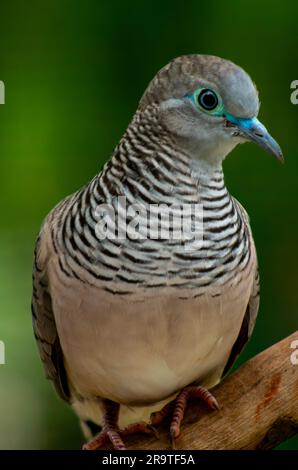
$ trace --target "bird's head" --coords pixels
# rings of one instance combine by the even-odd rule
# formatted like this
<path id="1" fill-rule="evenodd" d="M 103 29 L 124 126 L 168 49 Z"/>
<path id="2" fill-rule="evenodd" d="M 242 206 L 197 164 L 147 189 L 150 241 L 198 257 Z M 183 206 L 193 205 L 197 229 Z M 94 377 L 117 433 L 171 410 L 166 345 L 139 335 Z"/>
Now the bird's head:
<path id="1" fill-rule="evenodd" d="M 231 62 L 217 57 L 204 55 L 190 55 L 177 58 L 160 70 L 150 83 L 140 102 L 139 108 L 142 112 L 149 106 L 154 104 L 158 109 L 159 122 L 167 130 L 178 145 L 197 159 L 210 163 L 220 163 L 229 152 L 239 143 L 247 141 L 253 141 L 274 155 L 280 160 L 284 159 L 280 147 L 257 118 L 259 107 L 259 102 L 257 90 L 248 74 L 242 69 Z"/>

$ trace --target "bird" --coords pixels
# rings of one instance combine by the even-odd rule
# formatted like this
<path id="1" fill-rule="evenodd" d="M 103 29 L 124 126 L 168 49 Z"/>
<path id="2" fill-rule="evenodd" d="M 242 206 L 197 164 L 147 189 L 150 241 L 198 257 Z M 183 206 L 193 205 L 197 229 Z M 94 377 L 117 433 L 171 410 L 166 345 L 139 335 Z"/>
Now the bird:
<path id="1" fill-rule="evenodd" d="M 173 447 L 179 435 L 188 400 L 195 397 L 215 412 L 220 406 L 210 390 L 224 378 L 252 335 L 259 307 L 260 289 L 257 256 L 248 214 L 244 208 L 229 192 L 225 184 L 223 169 L 223 160 L 239 143 L 254 142 L 283 162 L 282 150 L 258 118 L 260 105 L 257 89 L 249 75 L 240 67 L 228 60 L 204 54 L 190 54 L 174 58 L 154 76 L 141 98 L 136 111 L 123 136 L 102 169 L 90 182 L 58 204 L 44 220 L 37 238 L 34 255 L 32 309 L 33 328 L 39 352 L 47 377 L 52 381 L 59 396 L 69 404 L 78 416 L 86 439 L 83 449 L 96 450 L 107 444 L 118 450 L 125 450 L 125 436 L 136 433 L 155 433 L 158 425 L 166 416 L 170 418 L 169 436 Z M 122 236 L 121 225 L 133 220 L 119 198 L 123 198 L 128 208 L 138 205 L 146 210 L 141 219 L 148 225 L 147 213 L 151 207 L 161 207 L 160 217 L 168 206 L 197 205 L 201 208 L 202 236 L 190 238 L 151 236 Z M 104 216 L 109 234 L 102 236 L 103 213 L 98 210 L 102 206 L 113 209 Z M 111 225 L 117 218 L 116 231 Z"/>

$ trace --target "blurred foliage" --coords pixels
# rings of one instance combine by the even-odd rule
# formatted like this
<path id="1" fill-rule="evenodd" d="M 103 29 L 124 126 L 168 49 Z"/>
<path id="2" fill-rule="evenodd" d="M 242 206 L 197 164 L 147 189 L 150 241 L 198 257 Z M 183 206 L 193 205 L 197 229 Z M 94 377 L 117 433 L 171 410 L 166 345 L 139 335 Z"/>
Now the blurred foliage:
<path id="1" fill-rule="evenodd" d="M 286 163 L 283 167 L 255 146 L 246 145 L 235 150 L 225 164 L 226 180 L 231 191 L 246 207 L 250 215 L 259 257 L 262 285 L 262 300 L 259 319 L 251 342 L 238 364 L 297 329 L 298 203 L 297 173 L 298 169 L 297 126 L 298 108 L 290 103 L 290 82 L 298 78 L 297 61 L 297 25 L 298 3 L 293 1 L 276 2 L 252 0 L 248 3 L 210 0 L 206 2 L 169 0 L 144 2 L 56 0 L 32 1 L 10 1 L 1 4 L 0 29 L 0 78 L 6 84 L 6 104 L 0 107 L 0 261 L 0 339 L 5 341 L 7 364 L 0 367 L 0 448 L 78 448 L 82 440 L 77 420 L 68 406 L 59 401 L 46 381 L 37 353 L 31 326 L 30 302 L 32 253 L 36 234 L 43 218 L 55 203 L 81 186 L 97 172 L 109 156 L 128 123 L 148 82 L 159 69 L 175 56 L 188 53 L 209 53 L 231 59 L 249 72 L 259 87 L 262 104 L 260 117 L 284 149 Z M 293 438 L 281 447 L 298 450 L 298 438 Z"/>

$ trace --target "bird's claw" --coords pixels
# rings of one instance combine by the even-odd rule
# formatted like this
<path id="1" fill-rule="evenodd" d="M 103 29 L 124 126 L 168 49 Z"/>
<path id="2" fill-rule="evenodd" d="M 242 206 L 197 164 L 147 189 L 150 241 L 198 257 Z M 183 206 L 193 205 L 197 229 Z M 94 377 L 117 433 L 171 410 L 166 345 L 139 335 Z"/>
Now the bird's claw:
<path id="1" fill-rule="evenodd" d="M 90 441 L 83 445 L 83 450 L 97 450 L 110 442 L 113 446 L 114 450 L 126 450 L 126 448 L 122 438 L 131 435 L 140 433 L 147 434 L 153 434 L 158 440 L 159 435 L 156 429 L 150 424 L 143 422 L 134 423 L 121 430 L 116 427 L 108 427 L 102 431 Z"/>
<path id="2" fill-rule="evenodd" d="M 162 422 L 167 416 L 172 413 L 172 418 L 170 428 L 169 437 L 172 449 L 176 449 L 176 440 L 180 434 L 180 428 L 188 401 L 191 398 L 197 398 L 206 403 L 209 408 L 213 410 L 219 410 L 219 405 L 215 397 L 206 389 L 200 386 L 188 386 L 179 393 L 174 401 L 168 404 L 158 412 L 152 413 L 151 418 L 151 423 L 158 424 Z"/>

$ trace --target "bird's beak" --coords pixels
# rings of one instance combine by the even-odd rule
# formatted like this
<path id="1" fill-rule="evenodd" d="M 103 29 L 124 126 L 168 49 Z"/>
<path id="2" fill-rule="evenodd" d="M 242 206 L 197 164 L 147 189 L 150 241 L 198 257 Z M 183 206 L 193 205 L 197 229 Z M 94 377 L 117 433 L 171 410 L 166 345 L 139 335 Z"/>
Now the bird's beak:
<path id="1" fill-rule="evenodd" d="M 273 138 L 269 133 L 263 124 L 256 118 L 247 119 L 243 118 L 238 118 L 228 115 L 227 119 L 233 126 L 237 127 L 240 132 L 240 135 L 246 139 L 246 140 L 254 142 L 267 151 L 275 156 L 279 161 L 284 162 L 282 151 L 278 143 Z"/>

